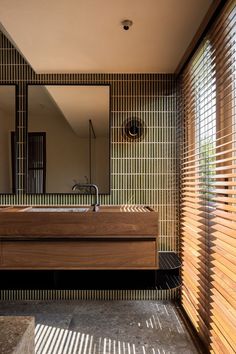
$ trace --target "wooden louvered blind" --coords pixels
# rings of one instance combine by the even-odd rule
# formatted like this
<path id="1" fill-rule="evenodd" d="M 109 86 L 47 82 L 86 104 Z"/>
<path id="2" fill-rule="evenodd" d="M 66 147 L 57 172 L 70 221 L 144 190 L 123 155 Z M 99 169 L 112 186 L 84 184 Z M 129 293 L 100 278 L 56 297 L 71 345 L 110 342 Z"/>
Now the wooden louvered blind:
<path id="1" fill-rule="evenodd" d="M 211 353 L 236 353 L 236 178 L 236 25 L 236 0 L 227 3 L 222 12 L 212 26 L 194 56 L 184 70 L 182 78 L 184 126 L 184 135 L 182 153 L 181 242 L 181 251 L 183 264 L 182 275 L 182 305 Z"/>

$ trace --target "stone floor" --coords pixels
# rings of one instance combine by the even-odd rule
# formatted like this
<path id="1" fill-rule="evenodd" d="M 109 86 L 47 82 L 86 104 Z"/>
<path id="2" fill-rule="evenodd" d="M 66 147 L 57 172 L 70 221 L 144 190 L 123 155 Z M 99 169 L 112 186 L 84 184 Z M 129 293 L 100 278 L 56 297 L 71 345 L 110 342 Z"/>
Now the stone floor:
<path id="1" fill-rule="evenodd" d="M 196 354 L 197 351 L 186 330 L 183 323 L 176 310 L 175 305 L 170 302 L 156 301 L 74 301 L 40 302 L 33 301 L 29 302 L 0 302 L 0 315 L 19 315 L 34 316 L 36 323 L 35 335 L 36 353 L 39 354 L 170 354 L 174 353 L 179 354 Z"/>

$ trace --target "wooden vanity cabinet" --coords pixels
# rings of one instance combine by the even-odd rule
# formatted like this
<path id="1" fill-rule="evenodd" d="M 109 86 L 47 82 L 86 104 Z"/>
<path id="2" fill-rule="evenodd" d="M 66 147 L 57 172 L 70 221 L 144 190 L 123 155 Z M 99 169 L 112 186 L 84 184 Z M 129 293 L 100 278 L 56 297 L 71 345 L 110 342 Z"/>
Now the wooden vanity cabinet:
<path id="1" fill-rule="evenodd" d="M 143 213 L 116 213 L 107 211 L 98 213 L 15 213 L 0 213 L 0 232 L 1 238 L 0 269 L 158 269 L 157 214 L 153 212 Z"/>
<path id="2" fill-rule="evenodd" d="M 86 240 L 68 241 L 62 240 L 56 241 L 52 240 L 44 241 L 6 241 L 2 242 L 2 257 L 1 268 L 6 269 L 152 269 L 156 268 L 156 253 L 155 240 L 124 240 L 112 239 L 110 240 Z"/>

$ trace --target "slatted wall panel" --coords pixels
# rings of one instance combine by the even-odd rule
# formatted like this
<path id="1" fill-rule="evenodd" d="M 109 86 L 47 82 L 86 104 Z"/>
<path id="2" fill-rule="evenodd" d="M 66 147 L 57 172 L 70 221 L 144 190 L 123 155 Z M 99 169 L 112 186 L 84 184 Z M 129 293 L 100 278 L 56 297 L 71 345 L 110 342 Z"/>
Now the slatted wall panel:
<path id="1" fill-rule="evenodd" d="M 184 142 L 182 154 L 182 186 L 181 209 L 181 252 L 183 261 L 182 278 L 183 282 L 182 297 L 182 304 L 194 325 L 210 352 L 220 354 L 232 353 L 236 352 L 236 254 L 236 122 L 236 0 L 229 1 L 218 18 L 214 23 L 191 61 L 185 69 L 183 75 Z"/>
<path id="2" fill-rule="evenodd" d="M 166 290 L 162 289 L 156 290 L 115 290 L 47 290 L 0 290 L 0 301 L 51 301 L 64 300 L 68 301 L 83 300 L 113 300 L 117 301 L 128 300 L 138 301 L 142 300 L 149 301 L 164 300 L 168 299 L 177 300 L 179 299 L 180 288 L 179 287 Z"/>
<path id="3" fill-rule="evenodd" d="M 161 250 L 177 250 L 178 208 L 178 168 L 179 162 L 177 154 L 177 136 L 178 90 L 175 76 L 166 74 L 35 74 L 27 63 L 14 48 L 4 35 L 0 33 L 0 84 L 17 83 L 17 149 L 18 173 L 17 177 L 18 195 L 0 195 L 0 205 L 11 205 L 31 204 L 40 205 L 65 205 L 90 204 L 90 196 L 53 194 L 43 195 L 25 195 L 25 159 L 27 115 L 26 85 L 39 83 L 44 84 L 65 84 L 111 84 L 111 194 L 101 196 L 101 204 L 144 204 L 152 206 L 159 211 L 159 220 L 160 244 Z M 142 119 L 146 127 L 146 134 L 142 141 L 136 142 L 128 142 L 123 140 L 121 133 L 123 121 L 131 117 L 137 117 Z"/>

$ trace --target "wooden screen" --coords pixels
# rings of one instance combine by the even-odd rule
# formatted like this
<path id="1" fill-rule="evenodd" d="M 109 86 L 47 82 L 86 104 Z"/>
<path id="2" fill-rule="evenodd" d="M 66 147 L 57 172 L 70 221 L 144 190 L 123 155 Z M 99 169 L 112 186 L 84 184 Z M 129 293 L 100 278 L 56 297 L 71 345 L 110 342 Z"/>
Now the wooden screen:
<path id="1" fill-rule="evenodd" d="M 236 137 L 236 30 L 235 22 L 236 18 L 236 0 L 228 2 L 208 32 L 194 56 L 184 70 L 182 78 L 184 122 L 184 135 L 182 153 L 181 242 L 181 251 L 183 263 L 182 278 L 183 284 L 182 305 L 211 353 L 236 353 L 236 300 L 235 296 L 236 286 Z"/>

